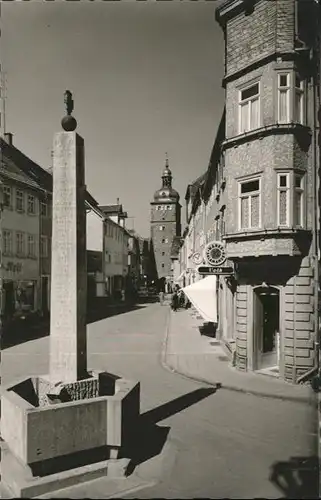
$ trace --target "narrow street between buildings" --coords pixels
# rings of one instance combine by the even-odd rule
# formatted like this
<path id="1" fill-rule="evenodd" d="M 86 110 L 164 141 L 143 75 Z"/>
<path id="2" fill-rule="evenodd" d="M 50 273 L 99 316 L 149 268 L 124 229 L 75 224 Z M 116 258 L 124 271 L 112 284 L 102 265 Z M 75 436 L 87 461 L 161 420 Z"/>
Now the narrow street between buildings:
<path id="1" fill-rule="evenodd" d="M 137 498 L 308 498 L 316 496 L 317 475 L 315 470 L 317 449 L 317 413 L 312 394 L 310 402 L 266 398 L 219 388 L 185 378 L 162 367 L 162 353 L 169 316 L 169 307 L 156 304 L 146 304 L 137 309 L 93 323 L 88 326 L 88 369 L 102 369 L 141 382 L 141 412 L 146 423 L 146 434 L 137 437 L 137 447 L 132 452 L 132 475 L 125 479 L 115 480 L 101 479 L 51 494 L 50 498 L 106 498 L 110 497 Z M 34 374 L 40 375 L 48 371 L 48 337 L 19 344 L 2 352 L 2 383 L 6 384 L 18 377 Z M 275 382 L 271 380 L 271 392 Z"/>

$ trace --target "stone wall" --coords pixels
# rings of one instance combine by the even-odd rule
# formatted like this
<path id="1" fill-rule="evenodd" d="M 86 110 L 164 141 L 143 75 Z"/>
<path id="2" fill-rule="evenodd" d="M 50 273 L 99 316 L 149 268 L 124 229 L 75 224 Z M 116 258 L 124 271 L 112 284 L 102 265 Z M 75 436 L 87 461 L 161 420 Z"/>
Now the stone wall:
<path id="1" fill-rule="evenodd" d="M 313 270 L 311 266 L 311 259 L 308 257 L 303 259 L 298 275 L 290 278 L 285 287 L 284 304 L 285 313 L 284 322 L 284 333 L 282 354 L 284 366 L 284 377 L 291 382 L 295 382 L 298 377 L 306 372 L 313 367 L 315 358 L 314 345 L 314 326 L 313 322 L 314 300 L 314 287 Z"/>
<path id="2" fill-rule="evenodd" d="M 248 314 L 248 290 L 246 285 L 240 285 L 237 287 L 236 298 L 236 363 L 238 368 L 242 370 L 247 370 L 247 334 L 249 326 L 247 318 Z"/>
<path id="3" fill-rule="evenodd" d="M 264 57 L 272 53 L 275 49 L 276 27 L 276 2 L 272 2 L 261 0 L 255 7 L 254 12 L 250 15 L 246 16 L 245 11 L 236 16 L 227 23 L 227 46 L 226 55 L 227 75 L 232 74 L 250 64 L 256 60 Z"/>
<path id="4" fill-rule="evenodd" d="M 299 377 L 308 371 L 314 366 L 315 360 L 314 335 L 314 278 L 311 258 L 304 257 L 296 274 L 291 276 L 284 283 L 282 272 L 279 280 L 275 279 L 275 275 L 271 274 L 271 286 L 277 286 L 280 292 L 280 373 L 286 380 L 295 383 Z M 264 271 L 254 267 L 252 276 L 249 274 L 247 279 L 242 276 L 242 284 L 238 284 L 236 295 L 236 366 L 243 371 L 249 368 L 249 357 L 254 358 L 253 366 L 255 370 L 256 344 L 255 337 L 257 333 L 253 329 L 253 301 L 251 295 L 255 293 L 255 287 L 260 285 L 266 278 Z"/>
<path id="5" fill-rule="evenodd" d="M 253 63 L 276 52 L 287 52 L 293 50 L 294 44 L 294 28 L 295 24 L 294 13 L 294 0 L 279 0 L 271 1 L 261 0 L 254 5 L 254 9 L 252 13 L 244 11 L 235 16 L 227 22 L 226 37 L 227 42 L 226 59 L 226 71 L 228 76 L 243 69 Z"/>

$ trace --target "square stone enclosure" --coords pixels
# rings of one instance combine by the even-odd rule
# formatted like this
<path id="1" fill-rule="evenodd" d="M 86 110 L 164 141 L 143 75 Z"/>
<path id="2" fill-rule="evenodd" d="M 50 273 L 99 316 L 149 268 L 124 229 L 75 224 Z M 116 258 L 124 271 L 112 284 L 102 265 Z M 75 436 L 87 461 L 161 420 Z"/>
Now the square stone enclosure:
<path id="1" fill-rule="evenodd" d="M 95 450 L 121 449 L 137 427 L 140 410 L 140 383 L 124 379 L 105 372 L 95 372 L 87 379 L 70 384 L 60 384 L 59 391 L 53 391 L 47 377 L 31 377 L 6 388 L 2 395 L 2 437 L 15 457 L 28 466 L 39 471 L 45 463 L 46 468 L 50 474 L 50 464 L 59 462 L 72 463 L 71 457 L 81 454 L 84 456 Z M 61 470 L 66 467 L 57 467 Z"/>

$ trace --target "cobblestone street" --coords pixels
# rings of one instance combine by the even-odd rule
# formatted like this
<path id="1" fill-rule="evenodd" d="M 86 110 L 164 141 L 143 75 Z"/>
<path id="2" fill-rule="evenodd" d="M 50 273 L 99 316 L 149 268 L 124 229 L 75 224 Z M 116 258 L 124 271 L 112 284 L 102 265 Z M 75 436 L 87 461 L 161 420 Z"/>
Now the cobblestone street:
<path id="1" fill-rule="evenodd" d="M 122 497 L 151 498 L 155 497 L 178 498 L 224 498 L 277 498 L 281 496 L 304 498 L 299 486 L 302 481 L 314 486 L 308 471 L 301 480 L 297 473 L 289 472 L 293 465 L 294 469 L 310 467 L 316 452 L 317 441 L 316 436 L 317 428 L 315 407 L 311 404 L 265 398 L 219 389 L 215 392 L 206 385 L 189 380 L 165 370 L 161 364 L 161 356 L 169 313 L 168 308 L 153 304 L 88 325 L 88 342 L 89 368 L 101 368 L 123 376 L 141 381 L 141 410 L 156 427 L 144 451 L 132 476 L 115 484 L 102 479 L 56 493 L 54 497 L 84 498 L 107 498 L 123 490 Z M 48 370 L 48 338 L 42 338 L 5 350 L 2 357 L 2 375 L 4 384 L 26 374 L 42 374 Z M 123 491 L 134 487 L 141 489 L 130 494 Z M 275 480 L 270 479 L 272 472 L 276 473 Z M 276 481 L 283 485 L 281 489 L 276 486 Z"/>

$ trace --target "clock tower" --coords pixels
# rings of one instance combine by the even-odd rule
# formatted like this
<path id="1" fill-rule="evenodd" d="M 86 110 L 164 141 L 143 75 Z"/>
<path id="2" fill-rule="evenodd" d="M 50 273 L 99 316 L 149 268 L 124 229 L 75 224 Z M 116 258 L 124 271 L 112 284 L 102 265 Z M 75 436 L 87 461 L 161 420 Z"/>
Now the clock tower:
<path id="1" fill-rule="evenodd" d="M 151 239 L 153 247 L 158 278 L 163 285 L 171 280 L 171 249 L 174 237 L 181 235 L 181 206 L 179 202 L 179 194 L 172 186 L 172 173 L 169 167 L 169 162 L 166 154 L 166 161 L 162 176 L 162 185 L 160 189 L 155 192 L 151 206 Z"/>

